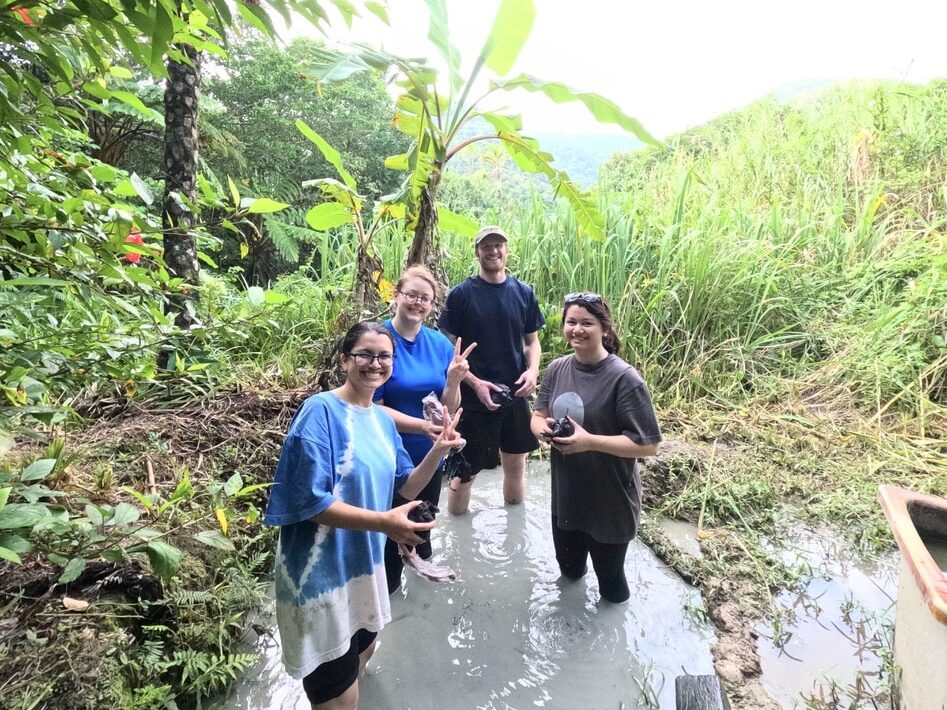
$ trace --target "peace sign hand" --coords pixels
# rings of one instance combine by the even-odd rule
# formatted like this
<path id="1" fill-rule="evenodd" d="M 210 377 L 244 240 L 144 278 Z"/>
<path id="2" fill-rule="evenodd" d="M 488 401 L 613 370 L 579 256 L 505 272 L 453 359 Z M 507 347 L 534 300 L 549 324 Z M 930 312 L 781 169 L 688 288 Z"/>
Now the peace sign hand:
<path id="1" fill-rule="evenodd" d="M 461 353 L 462 343 L 461 338 L 457 338 L 455 345 L 454 354 L 451 362 L 448 367 L 446 375 L 448 386 L 457 386 L 466 376 L 470 370 L 469 364 L 467 358 L 473 350 L 477 347 L 476 341 Z"/>
<path id="2" fill-rule="evenodd" d="M 460 419 L 463 409 L 459 408 L 452 417 L 448 409 L 445 405 L 443 408 L 443 415 L 444 421 L 442 430 L 434 442 L 434 448 L 445 454 L 450 450 L 464 446 L 466 442 L 456 430 L 456 426 Z"/>

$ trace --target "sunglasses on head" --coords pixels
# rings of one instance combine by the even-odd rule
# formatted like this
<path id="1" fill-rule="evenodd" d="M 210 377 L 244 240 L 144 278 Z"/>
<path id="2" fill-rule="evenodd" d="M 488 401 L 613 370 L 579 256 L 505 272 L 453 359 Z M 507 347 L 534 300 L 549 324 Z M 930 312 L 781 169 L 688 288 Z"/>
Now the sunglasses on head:
<path id="1" fill-rule="evenodd" d="M 599 303 L 603 303 L 603 299 L 601 295 L 593 292 L 575 292 L 566 295 L 564 299 L 564 305 L 569 305 L 582 302 L 592 304 Z"/>

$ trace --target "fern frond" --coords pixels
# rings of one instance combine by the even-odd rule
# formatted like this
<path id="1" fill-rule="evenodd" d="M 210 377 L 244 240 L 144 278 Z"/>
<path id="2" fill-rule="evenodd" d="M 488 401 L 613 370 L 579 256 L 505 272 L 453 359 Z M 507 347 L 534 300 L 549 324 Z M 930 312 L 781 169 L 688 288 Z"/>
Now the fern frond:
<path id="1" fill-rule="evenodd" d="M 193 606 L 213 602 L 215 598 L 212 592 L 205 590 L 177 590 L 169 593 L 168 598 L 171 603 L 177 606 Z"/>

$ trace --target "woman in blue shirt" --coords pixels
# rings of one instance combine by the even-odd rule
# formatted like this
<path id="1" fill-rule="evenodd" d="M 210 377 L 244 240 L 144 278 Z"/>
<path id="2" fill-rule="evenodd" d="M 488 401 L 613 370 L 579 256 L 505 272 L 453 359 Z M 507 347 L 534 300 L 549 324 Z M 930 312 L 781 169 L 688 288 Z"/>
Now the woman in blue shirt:
<path id="1" fill-rule="evenodd" d="M 395 490 L 410 500 L 430 481 L 442 457 L 452 448 L 464 443 L 454 429 L 455 419 L 444 409 L 445 422 L 427 455 L 414 467 L 389 416 L 371 401 L 375 390 L 390 377 L 394 355 L 394 336 L 379 323 L 360 322 L 349 330 L 342 342 L 342 366 L 347 376 L 343 386 L 311 397 L 305 401 L 293 419 L 282 450 L 264 522 L 281 527 L 275 563 L 276 610 L 285 667 L 291 676 L 302 679 L 306 694 L 314 708 L 357 707 L 359 672 L 373 653 L 375 635 L 391 618 L 383 561 L 385 536 L 410 546 L 421 541 L 417 533 L 432 529 L 433 523 L 414 523 L 407 517 L 415 502 L 392 509 L 390 505 Z"/>
<path id="2" fill-rule="evenodd" d="M 423 325 L 437 298 L 437 282 L 429 270 L 421 266 L 414 266 L 405 270 L 396 284 L 392 318 L 384 323 L 392 335 L 395 345 L 395 358 L 391 377 L 375 391 L 375 403 L 382 405 L 394 420 L 412 462 L 418 464 L 431 449 L 433 440 L 440 434 L 440 427 L 423 418 L 422 399 L 433 391 L 452 413 L 460 404 L 460 383 L 469 370 L 466 358 L 476 344 L 461 352 L 461 342 L 454 344 L 438 331 Z M 399 588 L 403 566 L 396 543 L 390 539 L 386 544 L 385 557 L 389 593 Z M 442 475 L 440 468 L 416 498 L 438 505 L 440 497 Z M 419 556 L 427 560 L 432 554 L 429 538 L 415 548 Z M 408 501 L 397 493 L 391 505 L 398 506 Z"/>

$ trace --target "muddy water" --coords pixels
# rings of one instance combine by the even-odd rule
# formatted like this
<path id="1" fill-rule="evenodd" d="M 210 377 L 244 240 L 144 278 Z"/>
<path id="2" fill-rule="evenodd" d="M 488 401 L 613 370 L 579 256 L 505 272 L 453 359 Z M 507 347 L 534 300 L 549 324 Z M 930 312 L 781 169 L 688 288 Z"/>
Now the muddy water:
<path id="1" fill-rule="evenodd" d="M 577 582 L 560 582 L 549 530 L 549 465 L 533 462 L 529 470 L 527 504 L 504 507 L 499 472 L 483 472 L 475 486 L 469 515 L 457 517 L 442 514 L 434 538 L 434 563 L 452 566 L 462 580 L 452 584 L 434 584 L 406 571 L 406 584 L 392 599 L 393 622 L 380 634 L 380 645 L 360 685 L 362 708 L 401 710 L 460 708 L 508 709 L 513 708 L 595 708 L 674 707 L 674 678 L 684 671 L 697 674 L 713 673 L 709 648 L 714 639 L 712 629 L 688 610 L 701 604 L 699 594 L 672 574 L 647 548 L 636 541 L 630 546 L 626 567 L 633 596 L 627 605 L 601 603 L 593 574 Z M 217 708 L 302 710 L 308 706 L 298 684 L 281 671 L 277 639 L 259 639 L 257 648 L 265 657 Z"/>
<path id="2" fill-rule="evenodd" d="M 947 577 L 947 540 L 924 539 L 924 543 L 931 555 L 934 561 L 945 574 Z"/>
<path id="3" fill-rule="evenodd" d="M 812 576 L 800 592 L 780 594 L 775 601 L 777 605 L 793 612 L 793 620 L 782 630 L 784 642 L 781 647 L 775 641 L 773 627 L 765 622 L 758 625 L 763 684 L 769 693 L 786 708 L 806 707 L 805 697 L 814 694 L 817 698 L 833 679 L 842 688 L 852 688 L 858 675 L 871 686 L 877 685 L 875 674 L 881 665 L 876 654 L 878 633 L 884 621 L 893 621 L 898 582 L 898 558 L 895 552 L 871 562 L 857 559 L 836 534 L 826 529 L 813 530 L 792 525 L 779 536 L 781 555 L 786 562 L 808 564 L 812 569 Z"/>

